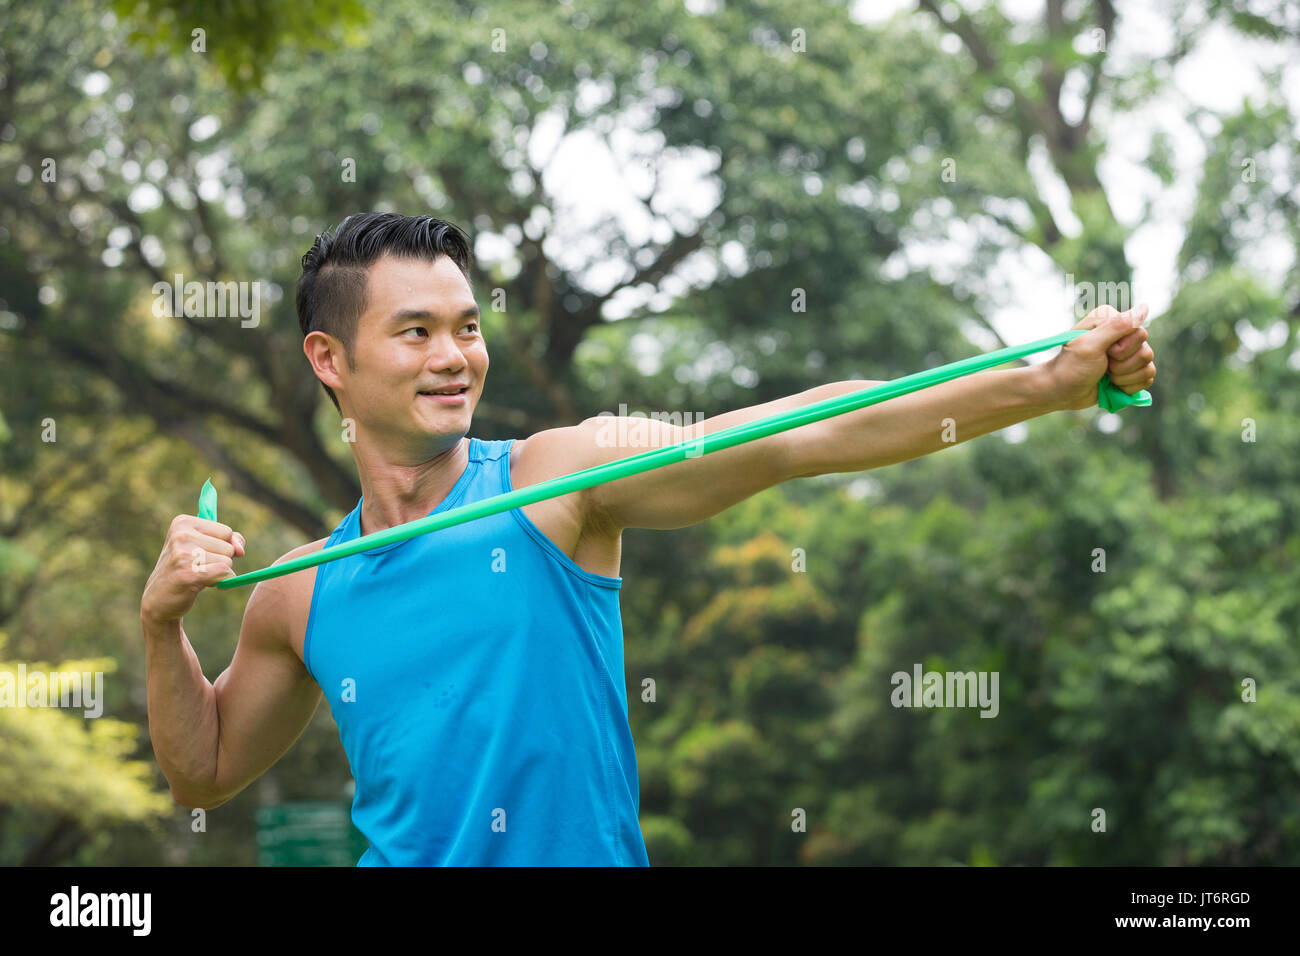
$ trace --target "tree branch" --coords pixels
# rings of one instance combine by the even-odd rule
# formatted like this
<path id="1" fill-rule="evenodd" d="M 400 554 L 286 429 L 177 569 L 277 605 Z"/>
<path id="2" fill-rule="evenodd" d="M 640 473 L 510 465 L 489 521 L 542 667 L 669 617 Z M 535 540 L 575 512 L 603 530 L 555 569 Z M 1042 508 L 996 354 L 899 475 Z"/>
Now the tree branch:
<path id="1" fill-rule="evenodd" d="M 1107 56 L 1115 24 L 1116 16 L 1112 0 L 1096 0 L 1098 11 L 1099 25 L 1103 32 L 1104 45 L 1101 51 L 1095 55 L 1090 74 L 1088 90 L 1086 95 L 1084 113 L 1076 129 L 1078 144 L 1082 146 L 1091 130 L 1092 110 L 1102 83 L 1102 67 Z"/>
<path id="2" fill-rule="evenodd" d="M 327 536 L 329 532 L 313 509 L 283 495 L 265 483 L 233 457 L 224 446 L 195 420 L 177 420 L 167 424 L 168 430 L 187 441 L 229 474 L 234 490 L 262 504 L 301 530 L 313 540 Z"/>
<path id="3" fill-rule="evenodd" d="M 83 341 L 52 335 L 38 323 L 32 323 L 44 340 L 64 356 L 109 379 L 126 396 L 139 402 L 160 420 L 178 416 L 189 417 L 197 411 L 214 414 L 231 424 L 272 443 L 278 442 L 281 432 L 273 424 L 256 417 L 209 394 L 194 392 L 176 383 L 160 379 L 116 350 L 101 352 L 86 346 Z"/>

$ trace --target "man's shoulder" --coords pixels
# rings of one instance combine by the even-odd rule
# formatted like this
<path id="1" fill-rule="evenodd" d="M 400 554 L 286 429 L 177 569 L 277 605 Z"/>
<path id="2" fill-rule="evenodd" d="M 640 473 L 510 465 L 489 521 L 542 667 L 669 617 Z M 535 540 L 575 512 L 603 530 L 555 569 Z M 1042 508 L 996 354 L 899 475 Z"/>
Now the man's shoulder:
<path id="1" fill-rule="evenodd" d="M 575 473 L 601 464 L 615 456 L 615 452 L 603 446 L 605 422 L 598 418 L 589 418 L 575 425 L 547 429 L 515 441 L 511 448 L 509 467 L 512 488 L 518 489 Z M 573 536 L 575 541 L 584 537 L 618 539 L 620 530 L 612 526 L 598 510 L 592 490 L 588 488 L 556 498 L 559 525 L 551 537 L 564 536 L 564 526 L 576 530 Z M 542 502 L 524 510 L 540 527 L 545 521 Z"/>
<path id="2" fill-rule="evenodd" d="M 597 440 L 600 425 L 597 419 L 588 419 L 575 425 L 542 430 L 524 438 L 516 439 L 510 448 L 510 464 L 512 485 L 517 488 L 564 476 L 600 463 Z"/>
<path id="3" fill-rule="evenodd" d="M 287 552 L 273 563 L 278 564 L 299 556 L 321 550 L 329 539 L 329 535 L 296 547 Z"/>
<path id="4" fill-rule="evenodd" d="M 312 567 L 261 582 L 268 584 L 274 582 L 281 582 L 281 590 L 298 592 L 305 589 L 309 597 L 315 578 L 317 567 Z M 328 536 L 299 546 L 292 549 L 273 562 L 273 566 L 278 565 L 298 557 L 322 550 L 329 540 Z"/>
<path id="5" fill-rule="evenodd" d="M 308 567 L 277 578 L 269 578 L 254 585 L 244 615 L 253 619 L 251 630 L 262 640 L 289 646 L 302 658 L 303 638 L 307 625 L 307 615 L 311 613 L 312 589 L 316 587 L 316 567 Z M 329 538 L 323 537 L 285 552 L 271 565 L 284 563 L 322 549 Z"/>
<path id="6" fill-rule="evenodd" d="M 252 593 L 267 610 L 289 610 L 296 606 L 311 601 L 312 589 L 316 583 L 316 567 L 307 567 L 302 570 L 257 582 Z M 273 567 L 322 549 L 330 537 L 323 537 L 286 551 L 272 562 Z"/>

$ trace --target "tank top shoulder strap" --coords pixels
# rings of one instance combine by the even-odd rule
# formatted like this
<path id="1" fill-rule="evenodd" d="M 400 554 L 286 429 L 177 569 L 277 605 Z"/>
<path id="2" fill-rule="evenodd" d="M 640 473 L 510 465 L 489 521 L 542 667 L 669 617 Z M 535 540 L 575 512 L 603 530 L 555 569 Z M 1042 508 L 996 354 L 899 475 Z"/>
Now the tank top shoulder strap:
<path id="1" fill-rule="evenodd" d="M 472 467 L 479 467 L 482 471 L 482 475 L 478 477 L 479 488 L 476 497 L 481 498 L 506 492 L 510 487 L 509 477 L 511 449 L 516 439 L 512 439 L 486 441 L 488 440 L 471 439 L 470 459 Z"/>
<path id="2" fill-rule="evenodd" d="M 353 509 L 342 518 L 325 543 L 325 548 L 343 542 L 359 536 L 359 518 L 362 501 L 360 497 Z"/>
<path id="3" fill-rule="evenodd" d="M 504 492 L 509 486 L 509 467 L 510 449 L 516 439 L 486 441 L 471 437 L 466 472 L 448 497 L 457 501 L 465 497 L 476 500 Z M 342 518 L 327 540 L 325 547 L 360 537 L 359 517 L 363 499 L 359 498 L 353 509 Z M 456 502 L 449 500 L 444 507 Z"/>

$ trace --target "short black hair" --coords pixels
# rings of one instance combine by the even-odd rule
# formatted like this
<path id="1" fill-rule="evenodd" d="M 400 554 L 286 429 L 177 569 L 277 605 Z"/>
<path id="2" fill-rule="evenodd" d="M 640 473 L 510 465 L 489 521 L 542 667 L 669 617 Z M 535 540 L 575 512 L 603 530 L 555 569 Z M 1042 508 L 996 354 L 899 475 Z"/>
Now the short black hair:
<path id="1" fill-rule="evenodd" d="M 469 282 L 473 258 L 470 240 L 464 231 L 451 222 L 427 215 L 407 216 L 392 213 L 368 212 L 348 216 L 331 232 L 319 234 L 310 250 L 302 258 L 302 273 L 296 286 L 296 307 L 304 340 L 311 331 L 321 331 L 336 337 L 343 344 L 349 367 L 354 369 L 352 349 L 359 319 L 367 304 L 367 268 L 384 255 L 435 262 L 443 254 L 453 260 Z M 321 383 L 337 410 L 342 411 L 333 390 Z"/>

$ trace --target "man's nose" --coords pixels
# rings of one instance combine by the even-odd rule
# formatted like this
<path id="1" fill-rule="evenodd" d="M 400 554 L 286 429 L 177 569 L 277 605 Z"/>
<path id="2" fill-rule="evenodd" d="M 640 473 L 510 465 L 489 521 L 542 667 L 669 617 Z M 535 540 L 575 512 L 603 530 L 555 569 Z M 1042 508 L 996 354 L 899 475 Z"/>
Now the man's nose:
<path id="1" fill-rule="evenodd" d="M 448 336 L 436 336 L 431 339 L 430 352 L 425 365 L 432 371 L 458 371 L 467 364 L 463 353 L 452 337 Z"/>

